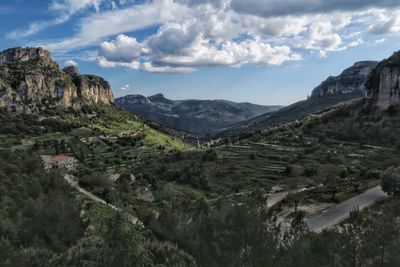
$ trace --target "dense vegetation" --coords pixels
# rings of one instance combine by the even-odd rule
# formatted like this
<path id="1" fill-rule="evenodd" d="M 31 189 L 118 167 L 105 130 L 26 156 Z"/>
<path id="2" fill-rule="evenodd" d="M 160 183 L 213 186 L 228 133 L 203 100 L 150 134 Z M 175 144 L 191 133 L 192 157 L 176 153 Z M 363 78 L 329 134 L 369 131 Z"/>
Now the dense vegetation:
<path id="1" fill-rule="evenodd" d="M 50 109 L 39 115 L 0 113 L 1 122 L 7 130 L 2 130 L 0 142 L 0 257 L 2 266 L 255 266 L 398 266 L 400 259 L 397 250 L 400 244 L 400 202 L 397 196 L 399 180 L 397 171 L 400 164 L 395 142 L 368 137 L 364 128 L 351 128 L 352 134 L 339 136 L 336 128 L 352 127 L 351 121 L 368 121 L 380 134 L 378 126 L 390 125 L 390 131 L 398 131 L 397 116 L 379 118 L 350 116 L 357 103 L 303 121 L 290 124 L 271 130 L 245 135 L 241 138 L 221 140 L 207 149 L 195 149 L 179 140 L 149 126 L 139 119 L 115 107 L 95 106 L 66 111 Z M 334 205 L 382 182 L 386 191 L 395 196 L 366 211 L 354 211 L 348 220 L 336 228 L 318 233 L 309 232 L 305 224 L 311 206 Z M 65 170 L 44 172 L 39 155 L 52 155 L 63 154 L 77 159 L 77 169 L 70 172 L 78 185 L 117 207 L 117 211 L 108 206 L 95 203 L 68 185 L 63 178 Z M 266 204 L 272 188 L 278 185 L 292 192 L 286 199 L 269 209 Z M 132 222 L 137 216 L 144 226 Z"/>
<path id="2" fill-rule="evenodd" d="M 0 245 L 2 264 L 9 266 L 28 266 L 32 263 L 39 265 L 40 259 L 55 253 L 60 253 L 65 251 L 83 235 L 86 225 L 80 215 L 80 205 L 73 195 L 72 190 L 63 180 L 61 175 L 56 172 L 48 173 L 44 172 L 41 162 L 36 155 L 2 150 L 0 154 L 0 227 L 1 238 Z"/>

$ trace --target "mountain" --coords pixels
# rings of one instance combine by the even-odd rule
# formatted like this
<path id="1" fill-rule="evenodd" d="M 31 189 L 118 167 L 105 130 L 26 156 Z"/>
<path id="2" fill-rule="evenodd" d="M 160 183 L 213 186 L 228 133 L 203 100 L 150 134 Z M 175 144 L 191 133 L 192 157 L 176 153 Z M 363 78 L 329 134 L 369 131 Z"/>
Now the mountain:
<path id="1" fill-rule="evenodd" d="M 311 97 L 322 97 L 330 95 L 343 94 L 358 94 L 362 97 L 365 93 L 365 82 L 370 72 L 375 68 L 378 63 L 377 61 L 360 61 L 362 62 L 357 62 L 352 66 L 344 71 L 338 76 L 331 76 L 312 91 Z"/>
<path id="2" fill-rule="evenodd" d="M 266 113 L 278 110 L 281 106 L 265 106 L 246 103 L 239 103 L 223 100 L 171 100 L 166 98 L 162 94 L 158 94 L 148 97 L 140 95 L 130 95 L 115 99 L 115 104 L 125 109 L 146 119 L 171 128 L 177 129 L 201 136 L 214 133 L 219 130 L 235 123 L 253 118 Z"/>
<path id="3" fill-rule="evenodd" d="M 49 52 L 42 48 L 12 48 L 0 52 L 0 107 L 4 107 L 10 110 L 33 110 L 42 109 L 50 105 L 68 107 L 72 107 L 90 103 L 112 103 L 114 100 L 111 88 L 108 82 L 102 78 L 92 75 L 80 75 L 76 67 L 67 67 L 62 71 L 57 63 L 53 61 Z"/>
<path id="4" fill-rule="evenodd" d="M 223 130 L 217 135 L 227 136 L 264 129 L 269 127 L 296 120 L 302 119 L 313 113 L 319 112 L 334 106 L 339 103 L 362 97 L 366 94 L 366 89 L 365 84 L 371 72 L 378 63 L 374 61 L 362 61 L 356 63 L 342 72 L 339 76 L 332 76 L 324 81 L 312 91 L 311 97 L 306 100 L 297 102 L 289 106 L 283 108 L 277 111 L 262 115 L 247 121 L 240 122 L 233 126 Z"/>
<path id="5" fill-rule="evenodd" d="M 400 104 L 400 50 L 388 58 L 380 62 L 377 66 L 371 73 L 366 83 L 367 92 L 367 96 L 370 101 L 370 104 L 384 111 L 397 106 Z"/>

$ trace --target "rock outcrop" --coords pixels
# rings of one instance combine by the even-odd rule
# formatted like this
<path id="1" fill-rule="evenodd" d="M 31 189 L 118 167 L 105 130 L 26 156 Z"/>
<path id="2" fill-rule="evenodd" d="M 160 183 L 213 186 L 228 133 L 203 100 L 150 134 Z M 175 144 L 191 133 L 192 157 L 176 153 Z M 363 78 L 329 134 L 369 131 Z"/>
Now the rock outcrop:
<path id="1" fill-rule="evenodd" d="M 58 64 L 52 60 L 50 53 L 46 50 L 42 48 L 13 48 L 0 52 L 0 107 L 12 110 L 29 110 L 44 109 L 50 106 L 77 107 L 87 104 L 96 103 L 112 103 L 114 100 L 111 88 L 108 82 L 100 77 L 89 75 L 80 75 L 76 67 L 68 67 L 61 70 Z"/>
<path id="2" fill-rule="evenodd" d="M 67 66 L 63 68 L 63 72 L 66 72 L 64 73 L 72 75 L 76 74 L 79 74 L 79 70 L 78 70 L 77 66 L 73 65 L 69 66 Z"/>
<path id="3" fill-rule="evenodd" d="M 311 97 L 315 98 L 318 97 L 323 97 L 328 95 L 343 94 L 358 94 L 361 96 L 365 95 L 366 92 L 365 83 L 370 73 L 376 66 L 379 63 L 375 61 L 364 61 L 356 63 L 351 67 L 345 70 L 338 76 L 332 76 L 330 77 L 313 90 Z"/>
<path id="4" fill-rule="evenodd" d="M 386 110 L 392 106 L 396 106 L 400 105 L 400 51 L 395 53 L 389 58 L 380 62 L 377 66 L 371 73 L 366 83 L 367 92 L 367 96 L 370 100 L 371 104 L 378 107 L 381 110 Z"/>
<path id="5" fill-rule="evenodd" d="M 49 52 L 43 48 L 39 47 L 40 48 L 12 48 L 5 50 L 0 53 L 0 64 L 9 63 L 19 63 L 23 62 L 34 61 L 41 64 L 58 68 L 58 64 L 53 61 Z"/>

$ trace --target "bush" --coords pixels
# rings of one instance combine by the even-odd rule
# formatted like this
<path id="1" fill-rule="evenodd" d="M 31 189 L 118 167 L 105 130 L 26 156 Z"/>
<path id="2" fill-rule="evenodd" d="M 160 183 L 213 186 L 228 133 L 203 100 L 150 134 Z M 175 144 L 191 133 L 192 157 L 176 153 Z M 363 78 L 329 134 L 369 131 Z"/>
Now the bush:
<path id="1" fill-rule="evenodd" d="M 383 191 L 389 194 L 389 195 L 400 196 L 400 167 L 390 167 L 384 172 L 382 180 L 382 187 Z"/>

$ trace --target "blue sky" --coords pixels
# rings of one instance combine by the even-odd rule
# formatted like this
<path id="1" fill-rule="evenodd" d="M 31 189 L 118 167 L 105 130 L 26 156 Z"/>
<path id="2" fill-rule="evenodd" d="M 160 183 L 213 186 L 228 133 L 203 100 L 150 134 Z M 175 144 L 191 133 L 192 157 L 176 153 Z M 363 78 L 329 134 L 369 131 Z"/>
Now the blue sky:
<path id="1" fill-rule="evenodd" d="M 60 65 L 77 64 L 81 72 L 100 75 L 110 81 L 115 97 L 136 93 L 146 95 L 161 93 L 172 99 L 226 99 L 241 102 L 286 105 L 307 97 L 313 88 L 330 75 L 337 75 L 344 69 L 361 60 L 380 60 L 400 49 L 400 2 L 393 0 L 374 1 L 370 0 L 223 0 L 79 0 L 2 0 L 0 6 L 0 49 L 18 46 L 43 46 L 51 51 L 55 59 Z"/>

